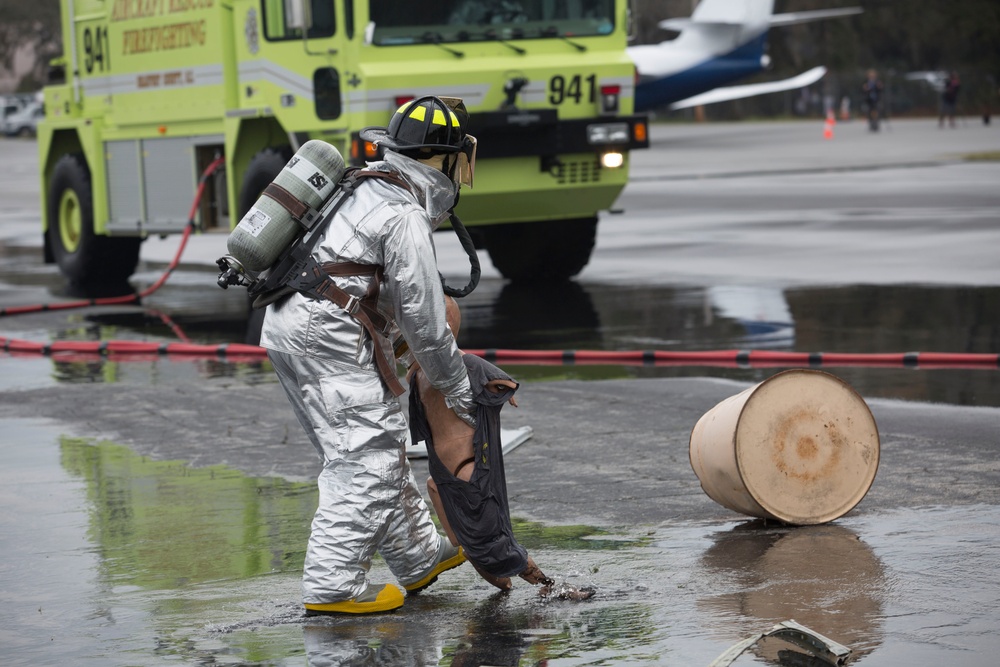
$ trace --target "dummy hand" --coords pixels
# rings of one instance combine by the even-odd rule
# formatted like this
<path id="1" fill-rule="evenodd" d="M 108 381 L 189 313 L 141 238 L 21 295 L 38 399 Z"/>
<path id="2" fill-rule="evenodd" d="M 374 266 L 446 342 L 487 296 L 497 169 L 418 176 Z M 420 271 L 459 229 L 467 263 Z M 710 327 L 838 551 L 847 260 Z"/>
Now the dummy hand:
<path id="1" fill-rule="evenodd" d="M 493 394 L 499 394 L 507 389 L 516 390 L 518 387 L 517 383 L 509 380 L 496 379 L 489 381 L 486 385 L 486 389 Z M 517 403 L 515 397 L 512 395 L 508 402 L 513 406 L 517 408 Z"/>
<path id="2" fill-rule="evenodd" d="M 548 586 L 555 584 L 554 580 L 546 576 L 536 564 L 530 556 L 527 557 L 527 567 L 518 576 L 529 583 L 536 585 L 541 584 Z"/>

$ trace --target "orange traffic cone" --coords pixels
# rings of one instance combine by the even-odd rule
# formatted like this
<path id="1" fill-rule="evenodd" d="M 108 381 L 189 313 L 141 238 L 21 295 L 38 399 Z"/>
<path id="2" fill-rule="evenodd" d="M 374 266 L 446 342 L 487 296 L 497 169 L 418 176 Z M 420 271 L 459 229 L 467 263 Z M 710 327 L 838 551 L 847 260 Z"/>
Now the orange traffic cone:
<path id="1" fill-rule="evenodd" d="M 835 124 L 835 119 L 833 111 L 829 110 L 824 124 L 823 135 L 823 139 L 832 139 L 834 135 L 833 132 L 833 128 Z"/>

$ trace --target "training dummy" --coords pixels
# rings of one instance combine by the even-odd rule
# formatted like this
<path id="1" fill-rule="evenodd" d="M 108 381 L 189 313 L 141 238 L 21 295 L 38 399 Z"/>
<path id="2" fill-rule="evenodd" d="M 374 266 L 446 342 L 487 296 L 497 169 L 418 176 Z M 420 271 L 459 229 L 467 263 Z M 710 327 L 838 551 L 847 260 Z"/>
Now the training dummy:
<path id="1" fill-rule="evenodd" d="M 453 546 L 461 545 L 466 557 L 483 578 L 501 590 L 511 590 L 511 576 L 517 575 L 529 583 L 550 586 L 555 583 L 544 574 L 514 537 L 510 520 L 500 436 L 500 412 L 505 402 L 517 407 L 514 394 L 519 386 L 506 373 L 481 358 L 471 355 L 463 355 L 476 405 L 477 427 L 472 429 L 447 406 L 443 395 L 432 386 L 418 364 L 413 365 L 408 374 L 410 389 L 409 405 L 412 442 L 426 441 L 431 478 L 427 482 L 428 492 L 443 527 Z M 447 323 L 457 339 L 461 316 L 455 300 L 445 296 Z"/>

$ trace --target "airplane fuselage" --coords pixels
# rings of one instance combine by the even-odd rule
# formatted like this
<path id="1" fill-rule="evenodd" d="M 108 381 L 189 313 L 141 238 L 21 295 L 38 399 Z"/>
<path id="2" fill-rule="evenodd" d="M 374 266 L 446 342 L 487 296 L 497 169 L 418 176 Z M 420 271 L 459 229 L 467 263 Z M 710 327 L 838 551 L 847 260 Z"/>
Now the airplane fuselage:
<path id="1" fill-rule="evenodd" d="M 825 74 L 825 67 L 817 67 L 789 79 L 736 86 L 728 85 L 735 81 L 753 75 L 765 68 L 768 58 L 765 53 L 766 39 L 771 28 L 857 14 L 863 11 L 858 7 L 811 10 L 773 15 L 774 0 L 700 0 L 690 18 L 671 18 L 658 23 L 659 28 L 679 32 L 677 38 L 655 44 L 628 47 L 628 54 L 636 65 L 637 77 L 634 109 L 640 112 L 663 108 L 677 109 L 800 88 L 816 82 Z"/>
<path id="2" fill-rule="evenodd" d="M 763 69 L 764 44 L 767 32 L 763 32 L 727 52 L 706 57 L 706 53 L 690 50 L 676 51 L 666 59 L 662 51 L 670 42 L 654 45 L 630 47 L 629 52 L 636 63 L 639 75 L 635 93 L 635 110 L 641 112 L 665 106 L 757 73 Z"/>

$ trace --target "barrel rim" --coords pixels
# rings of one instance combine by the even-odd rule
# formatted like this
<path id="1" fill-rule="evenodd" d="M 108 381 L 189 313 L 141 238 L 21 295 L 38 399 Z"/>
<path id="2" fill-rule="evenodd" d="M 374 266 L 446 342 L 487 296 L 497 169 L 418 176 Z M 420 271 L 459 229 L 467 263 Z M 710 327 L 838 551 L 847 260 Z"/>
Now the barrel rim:
<path id="1" fill-rule="evenodd" d="M 794 525 L 815 525 L 832 521 L 850 512 L 864 499 L 875 480 L 881 460 L 881 438 L 876 421 L 866 401 L 850 384 L 834 374 L 814 369 L 787 369 L 776 374 L 755 385 L 740 410 L 733 433 L 732 440 L 736 462 L 736 471 L 741 483 L 748 494 L 767 514 L 780 521 Z M 783 377 L 787 379 L 790 375 L 821 377 L 825 380 L 832 380 L 854 397 L 864 410 L 874 428 L 874 440 L 875 444 L 874 461 L 869 468 L 870 473 L 858 488 L 858 492 L 842 505 L 819 516 L 802 517 L 777 507 L 760 494 L 753 484 L 749 484 L 742 465 L 738 440 L 739 430 L 745 414 L 750 407 L 757 392 L 765 386 Z"/>

